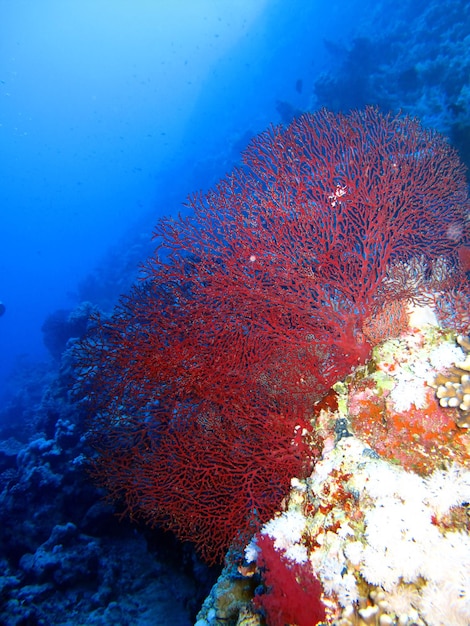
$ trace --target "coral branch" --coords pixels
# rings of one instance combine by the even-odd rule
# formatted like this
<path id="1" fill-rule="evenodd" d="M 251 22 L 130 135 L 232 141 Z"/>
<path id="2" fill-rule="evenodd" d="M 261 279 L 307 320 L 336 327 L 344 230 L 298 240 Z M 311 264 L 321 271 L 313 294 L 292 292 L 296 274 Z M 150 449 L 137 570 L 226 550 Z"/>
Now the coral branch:
<path id="1" fill-rule="evenodd" d="M 181 538 L 194 540 L 207 560 L 219 558 L 239 532 L 246 534 L 270 517 L 288 487 L 290 476 L 307 471 L 315 454 L 309 452 L 303 433 L 308 433 L 313 404 L 371 353 L 368 339 L 381 336 L 380 328 L 367 321 L 395 299 L 417 298 L 430 281 L 390 279 L 391 267 L 412 266 L 418 258 L 424 273 L 441 257 L 452 271 L 454 285 L 467 280 L 460 265 L 463 246 L 468 246 L 468 200 L 464 171 L 454 150 L 440 137 L 408 118 L 384 116 L 373 108 L 343 116 L 324 111 L 301 117 L 286 128 L 274 126 L 254 139 L 243 156 L 243 163 L 207 194 L 190 198 L 191 217 L 160 220 L 156 230 L 160 253 L 146 263 L 146 280 L 124 298 L 110 321 L 100 323 L 82 347 L 82 365 L 88 381 L 83 385 L 93 404 L 92 441 L 97 451 L 96 476 L 114 497 L 121 498 L 130 514 L 173 529 Z"/>

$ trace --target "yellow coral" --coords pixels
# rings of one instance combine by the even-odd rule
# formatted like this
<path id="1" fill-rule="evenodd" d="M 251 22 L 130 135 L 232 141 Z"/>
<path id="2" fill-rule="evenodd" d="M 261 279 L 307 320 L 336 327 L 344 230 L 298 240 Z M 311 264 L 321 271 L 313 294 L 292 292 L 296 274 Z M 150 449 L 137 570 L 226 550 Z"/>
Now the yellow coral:
<path id="1" fill-rule="evenodd" d="M 470 338 L 459 335 L 456 340 L 466 354 L 465 360 L 456 364 L 448 372 L 439 374 L 434 381 L 434 385 L 436 388 L 436 396 L 441 406 L 445 408 L 459 408 L 459 416 L 456 422 L 457 426 L 464 428 L 470 428 Z"/>

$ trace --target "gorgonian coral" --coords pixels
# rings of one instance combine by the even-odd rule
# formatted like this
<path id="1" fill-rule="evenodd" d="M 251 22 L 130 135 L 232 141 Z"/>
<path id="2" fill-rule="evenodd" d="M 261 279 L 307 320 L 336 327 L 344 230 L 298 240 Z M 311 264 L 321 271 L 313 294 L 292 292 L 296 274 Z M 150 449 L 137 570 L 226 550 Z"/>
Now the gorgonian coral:
<path id="1" fill-rule="evenodd" d="M 391 266 L 419 259 L 424 268 L 443 256 L 459 280 L 466 279 L 459 267 L 460 251 L 468 242 L 468 200 L 464 171 L 454 150 L 440 137 L 408 118 L 385 116 L 372 108 L 345 116 L 323 111 L 301 117 L 287 127 L 273 127 L 253 139 L 243 156 L 243 163 L 208 193 L 190 198 L 191 216 L 162 219 L 155 230 L 160 252 L 147 262 L 145 280 L 124 297 L 110 320 L 102 320 L 81 347 L 80 361 L 84 387 L 93 408 L 90 437 L 97 453 L 93 472 L 113 497 L 122 500 L 129 513 L 173 530 L 182 538 L 194 540 L 207 560 L 217 560 L 240 532 L 243 538 L 271 516 L 289 487 L 290 476 L 307 471 L 316 452 L 304 438 L 312 436 L 309 421 L 312 406 L 336 381 L 369 356 L 370 346 L 362 330 L 368 319 L 392 300 L 417 297 L 420 283 L 411 281 L 405 290 L 400 280 L 398 295 L 388 273 Z"/>

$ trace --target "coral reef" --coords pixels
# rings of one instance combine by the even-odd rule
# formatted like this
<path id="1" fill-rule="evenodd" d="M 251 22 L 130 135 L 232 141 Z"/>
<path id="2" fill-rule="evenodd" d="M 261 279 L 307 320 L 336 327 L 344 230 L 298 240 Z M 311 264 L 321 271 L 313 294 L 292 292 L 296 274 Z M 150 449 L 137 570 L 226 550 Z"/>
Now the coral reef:
<path id="1" fill-rule="evenodd" d="M 441 406 L 447 408 L 455 408 L 459 409 L 459 414 L 456 420 L 457 425 L 462 428 L 470 428 L 470 338 L 459 335 L 456 342 L 465 350 L 465 359 L 461 362 L 457 362 L 445 372 L 439 373 L 434 380 L 434 385 L 436 388 L 436 395 Z"/>
<path id="2" fill-rule="evenodd" d="M 0 408 L 0 623 L 10 626 L 65 624 L 113 624 L 146 623 L 188 626 L 215 577 L 195 557 L 188 546 L 183 550 L 170 535 L 155 533 L 151 536 L 117 519 L 114 509 L 102 502 L 102 492 L 94 487 L 86 470 L 85 408 L 74 401 L 72 390 L 75 383 L 71 341 L 55 368 L 44 371 L 39 368 L 17 372 L 10 400 Z M 82 317 L 85 306 L 79 306 L 71 317 Z"/>
<path id="3" fill-rule="evenodd" d="M 207 623 L 234 624 L 240 624 L 241 620 L 256 619 L 259 621 L 259 615 L 252 610 L 250 605 L 255 591 L 255 579 L 249 576 L 241 576 L 232 564 L 224 569 L 217 582 L 204 602 L 198 614 L 198 620 L 195 626 L 207 626 Z"/>
<path id="4" fill-rule="evenodd" d="M 440 3 L 418 3 L 413 0 L 402 2 L 382 2 L 372 9 L 352 43 L 344 49 L 336 42 L 327 42 L 327 49 L 331 52 L 332 66 L 317 79 L 314 88 L 314 107 L 325 106 L 334 110 L 347 110 L 373 103 L 386 110 L 403 111 L 419 117 L 424 124 L 448 135 L 457 147 L 466 163 L 470 164 L 470 156 L 468 139 L 470 131 L 470 112 L 468 92 L 470 14 L 468 4 L 463 0 Z"/>
<path id="5" fill-rule="evenodd" d="M 83 302 L 72 311 L 60 309 L 47 317 L 42 326 L 43 340 L 50 353 L 55 359 L 59 359 L 67 346 L 67 342 L 71 339 L 81 338 L 86 332 L 91 315 L 98 312 L 97 307 L 88 302 Z"/>
<path id="6" fill-rule="evenodd" d="M 339 116 L 325 110 L 294 120 L 288 128 L 274 126 L 254 139 L 244 153 L 243 163 L 206 195 L 190 198 L 191 218 L 163 219 L 157 224 L 158 253 L 148 261 L 146 279 L 121 301 L 112 318 L 102 320 L 82 345 L 79 358 L 84 395 L 90 403 L 90 440 L 96 451 L 94 476 L 132 517 L 173 530 L 182 540 L 192 540 L 208 562 L 220 561 L 233 540 L 242 541 L 273 514 L 288 491 L 291 476 L 308 474 L 319 450 L 309 420 L 314 405 L 333 385 L 370 356 L 371 342 L 382 337 L 371 319 L 389 314 L 394 300 L 419 300 L 429 288 L 415 267 L 432 277 L 439 258 L 451 269 L 449 284 L 443 278 L 438 284 L 441 292 L 467 280 L 459 259 L 468 239 L 468 196 L 463 167 L 447 141 L 408 118 L 383 115 L 370 108 Z"/>
<path id="7" fill-rule="evenodd" d="M 322 600 L 326 607 L 325 620 L 315 619 L 312 605 L 310 623 L 340 626 L 376 624 L 395 626 L 440 626 L 447 624 L 466 626 L 470 619 L 470 598 L 465 582 L 470 566 L 470 525 L 468 515 L 470 496 L 470 438 L 466 429 L 458 428 L 455 423 L 456 408 L 444 408 L 439 405 L 432 385 L 437 373 L 463 358 L 462 348 L 455 343 L 455 334 L 424 323 L 421 328 L 415 327 L 375 348 L 370 363 L 336 385 L 330 400 L 319 403 L 315 419 L 325 443 L 322 456 L 308 479 L 293 479 L 289 498 L 284 508 L 266 524 L 247 546 L 241 571 L 262 582 L 261 558 L 267 536 L 287 564 L 310 568 L 322 585 Z M 213 625 L 220 623 L 209 618 L 207 611 L 200 615 L 200 624 Z M 259 606 L 258 589 L 254 596 L 254 605 Z"/>
<path id="8" fill-rule="evenodd" d="M 82 306 L 51 314 L 43 325 L 44 340 L 55 364 L 28 369 L 22 360 L 0 409 L 0 623 L 12 626 L 165 624 L 188 626 L 213 578 L 187 543 L 182 547 L 172 535 L 116 519 L 116 510 L 175 531 L 181 539 L 194 541 L 207 561 L 222 560 L 227 545 L 236 540 L 223 573 L 201 609 L 196 626 L 241 626 L 333 624 L 337 626 L 467 626 L 470 622 L 469 572 L 470 432 L 470 226 L 466 174 L 446 141 L 405 117 L 382 116 L 374 109 L 340 116 L 324 111 L 295 120 L 301 112 L 280 93 L 275 108 L 285 126 L 270 129 L 250 142 L 242 164 L 217 185 L 217 173 L 231 168 L 239 149 L 204 156 L 185 170 L 175 169 L 180 189 L 215 188 L 188 201 L 189 218 L 163 219 L 157 227 L 159 251 L 148 261 L 144 281 L 122 299 L 113 317 L 97 314 L 95 304 L 109 312 L 137 278 L 137 266 L 153 247 L 145 233 L 131 233 L 78 288 Z M 338 64 L 315 81 L 313 106 L 344 111 L 371 104 L 420 117 L 422 124 L 447 134 L 465 162 L 470 165 L 470 5 L 466 0 L 369 2 L 364 31 L 343 51 L 336 27 L 328 46 Z M 79 353 L 81 394 L 92 406 L 74 400 L 77 372 L 71 363 Z M 429 305 L 426 327 L 416 321 L 417 306 Z M 87 468 L 91 456 L 99 487 L 90 484 Z M 165 204 L 170 213 L 180 201 L 165 194 Z M 116 506 L 101 503 L 104 490 L 118 501 Z M 70 350 L 87 329 L 90 333 L 77 352 Z M 86 420 L 90 426 L 94 452 L 87 447 Z M 311 77 L 295 81 L 298 96 Z M 248 130 L 237 145 L 248 145 Z M 253 535 L 243 554 L 239 547 Z"/>
<path id="9" fill-rule="evenodd" d="M 455 423 L 459 420 L 458 409 L 444 408 L 437 401 L 433 387 L 436 376 L 462 358 L 462 350 L 455 344 L 455 334 L 442 331 L 439 327 L 427 326 L 420 330 L 415 328 L 398 338 L 389 340 L 375 348 L 366 370 L 358 370 L 354 376 L 352 389 L 347 384 L 335 386 L 341 398 L 340 403 L 347 404 L 347 416 L 354 432 L 367 444 L 382 456 L 421 474 L 426 474 L 443 464 L 459 459 L 463 464 L 468 461 L 467 436 Z"/>

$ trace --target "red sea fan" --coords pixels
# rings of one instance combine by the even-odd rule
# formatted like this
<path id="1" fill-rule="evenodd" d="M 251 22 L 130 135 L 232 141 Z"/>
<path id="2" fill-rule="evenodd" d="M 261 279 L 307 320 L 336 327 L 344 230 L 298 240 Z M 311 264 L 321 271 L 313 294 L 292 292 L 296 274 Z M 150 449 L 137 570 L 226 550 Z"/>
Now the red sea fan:
<path id="1" fill-rule="evenodd" d="M 288 128 L 274 127 L 254 139 L 244 154 L 243 163 L 206 195 L 193 197 L 191 217 L 161 220 L 156 231 L 161 253 L 146 264 L 146 280 L 124 298 L 110 321 L 100 323 L 81 347 L 82 382 L 94 410 L 90 438 L 97 452 L 95 475 L 113 497 L 121 499 L 130 514 L 174 530 L 181 538 L 193 540 L 207 560 L 218 559 L 238 535 L 243 538 L 272 515 L 288 489 L 290 476 L 309 471 L 313 457 L 301 433 L 309 432 L 310 409 L 334 382 L 367 358 L 370 348 L 362 331 L 365 321 L 393 297 L 393 290 L 381 288 L 390 266 L 420 258 L 424 266 L 443 256 L 455 273 L 459 271 L 459 251 L 468 239 L 468 201 L 464 173 L 454 150 L 441 138 L 408 118 L 385 116 L 372 109 L 343 116 L 323 111 L 296 119 Z"/>
<path id="2" fill-rule="evenodd" d="M 213 364 L 203 360 L 205 348 L 201 345 L 201 361 L 195 358 L 196 325 L 186 316 L 182 293 L 178 304 L 169 304 L 166 289 L 157 289 L 151 283 L 135 287 L 129 299 L 124 300 L 111 321 L 99 323 L 93 336 L 81 348 L 81 363 L 87 368 L 86 381 L 93 410 L 91 441 L 98 453 L 93 462 L 93 473 L 112 499 L 121 501 L 130 515 L 173 530 L 181 539 L 194 541 L 205 560 L 211 563 L 221 560 L 232 541 L 244 542 L 265 521 L 271 517 L 288 491 L 291 477 L 309 472 L 314 457 L 319 450 L 307 423 L 303 401 L 288 403 L 283 393 L 274 391 L 259 374 L 247 384 L 241 354 L 238 362 L 227 360 L 227 354 L 213 355 Z M 144 316 L 152 312 L 159 317 L 151 325 L 143 324 Z M 217 370 L 226 367 L 225 387 Z M 173 342 L 168 341 L 170 329 Z"/>

